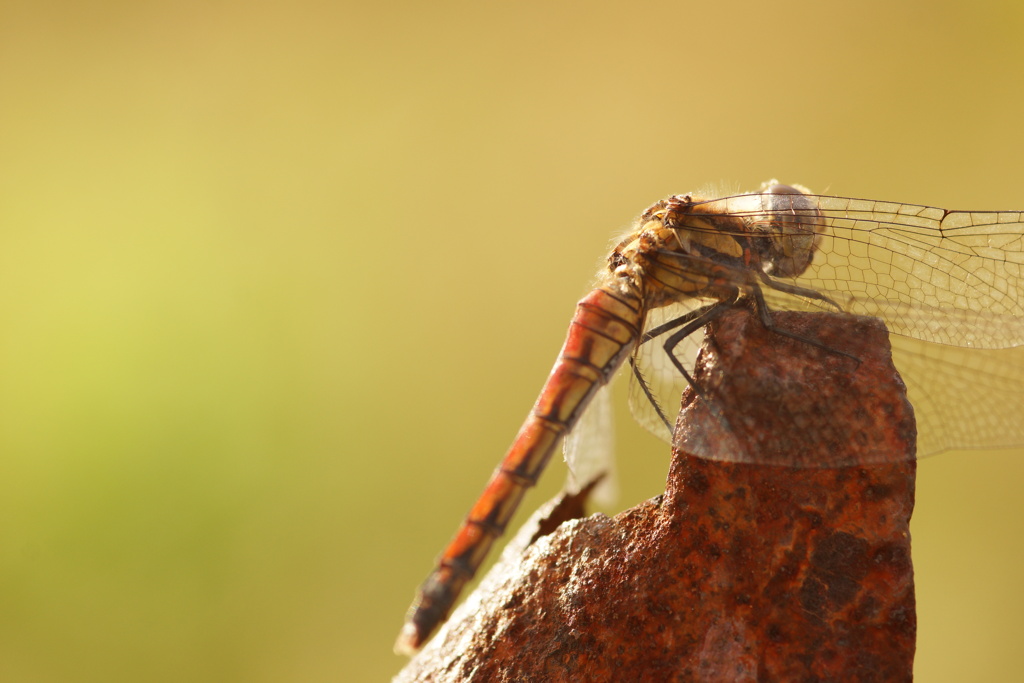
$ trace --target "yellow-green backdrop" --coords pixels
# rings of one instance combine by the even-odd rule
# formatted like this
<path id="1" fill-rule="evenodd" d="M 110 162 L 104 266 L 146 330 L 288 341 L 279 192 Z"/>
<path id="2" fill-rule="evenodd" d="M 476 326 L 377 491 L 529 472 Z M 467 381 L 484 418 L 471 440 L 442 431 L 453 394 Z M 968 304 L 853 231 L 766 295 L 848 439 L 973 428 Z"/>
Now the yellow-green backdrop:
<path id="1" fill-rule="evenodd" d="M 0 8 L 0 680 L 18 683 L 142 681 L 380 681 L 401 668 L 391 646 L 412 593 L 510 441 L 554 359 L 569 317 L 614 233 L 658 197 L 714 184 L 746 190 L 773 176 L 822 191 L 959 208 L 1024 209 L 1024 10 L 1019 2 L 524 2 L 12 2 Z M 922 462 L 913 530 L 920 619 L 917 676 L 922 681 L 1010 680 L 1019 676 L 1024 554 L 1024 453 L 948 453 Z M 668 460 L 667 448 L 631 423 L 618 396 L 620 450 L 639 455 L 621 463 L 624 507 L 660 492 Z M 556 466 L 527 507 L 556 490 L 564 472 Z"/>

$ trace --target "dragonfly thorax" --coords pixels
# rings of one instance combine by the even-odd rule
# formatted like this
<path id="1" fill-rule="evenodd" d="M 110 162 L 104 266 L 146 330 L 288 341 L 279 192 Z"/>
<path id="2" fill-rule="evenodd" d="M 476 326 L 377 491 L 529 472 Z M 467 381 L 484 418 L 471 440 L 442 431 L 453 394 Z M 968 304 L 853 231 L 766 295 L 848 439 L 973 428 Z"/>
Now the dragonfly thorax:
<path id="1" fill-rule="evenodd" d="M 747 231 L 741 218 L 723 215 L 714 215 L 692 211 L 696 205 L 689 195 L 677 195 L 658 202 L 646 210 L 637 221 L 633 231 L 622 239 L 609 258 L 609 273 L 613 280 L 628 279 L 641 295 L 645 308 L 650 309 L 693 298 L 720 300 L 732 298 L 737 288 L 754 281 L 759 256 L 747 247 Z"/>

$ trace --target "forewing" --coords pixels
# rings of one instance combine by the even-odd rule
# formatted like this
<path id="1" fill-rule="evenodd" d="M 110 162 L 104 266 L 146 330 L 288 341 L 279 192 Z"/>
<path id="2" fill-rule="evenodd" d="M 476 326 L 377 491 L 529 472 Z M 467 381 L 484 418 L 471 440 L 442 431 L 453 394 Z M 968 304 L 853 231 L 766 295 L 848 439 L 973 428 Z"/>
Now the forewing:
<path id="1" fill-rule="evenodd" d="M 1024 216 L 1021 212 L 966 212 L 879 201 L 822 196 L 817 198 L 823 230 L 811 264 L 795 283 L 826 295 L 848 312 L 881 318 L 892 333 L 936 343 L 977 348 L 1003 348 L 1024 345 Z"/>

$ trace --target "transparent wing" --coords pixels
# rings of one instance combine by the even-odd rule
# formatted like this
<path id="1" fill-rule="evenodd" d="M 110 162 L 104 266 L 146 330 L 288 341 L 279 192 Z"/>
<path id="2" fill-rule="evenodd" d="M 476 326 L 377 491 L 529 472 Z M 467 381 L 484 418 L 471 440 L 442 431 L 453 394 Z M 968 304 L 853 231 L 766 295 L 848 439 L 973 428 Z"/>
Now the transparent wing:
<path id="1" fill-rule="evenodd" d="M 566 487 L 569 492 L 577 493 L 598 476 L 604 476 L 591 495 L 591 499 L 599 505 L 609 506 L 616 502 L 618 495 L 614 450 L 614 427 L 611 382 L 599 389 L 563 443 L 563 454 L 569 473 Z"/>
<path id="2" fill-rule="evenodd" d="M 875 316 L 884 320 L 892 333 L 928 341 L 959 346 L 1003 348 L 1024 344 L 1024 217 L 1021 212 L 981 212 L 947 211 L 929 207 L 822 196 L 818 201 L 827 227 L 810 267 L 797 281 L 804 286 L 834 295 L 848 312 Z"/>
<path id="3" fill-rule="evenodd" d="M 770 209 L 751 208 L 750 194 L 695 204 L 705 210 L 749 219 L 751 227 L 742 234 L 747 240 L 779 243 L 779 232 L 757 231 L 757 225 L 784 224 L 792 241 L 801 229 L 817 243 L 811 262 L 799 276 L 780 280 L 826 295 L 847 312 L 882 318 L 892 333 L 943 344 L 983 348 L 1005 348 L 1024 344 L 1024 211 L 985 212 L 960 211 L 891 202 L 818 195 L 775 195 Z M 820 302 L 791 300 L 787 308 L 822 308 Z"/>
<path id="4" fill-rule="evenodd" d="M 932 455 L 947 450 L 1024 446 L 1024 347 L 1005 349 L 972 349 L 927 343 L 907 337 L 893 336 L 891 340 L 894 362 L 905 382 L 918 425 L 918 457 Z"/>
<path id="5" fill-rule="evenodd" d="M 1024 444 L 1024 347 L 1024 322 L 1024 214 L 1020 212 L 972 212 L 839 197 L 818 197 L 818 204 L 825 228 L 810 267 L 794 282 L 832 298 L 847 312 L 880 317 L 891 331 L 895 365 L 903 377 L 919 423 L 919 456 L 957 448 L 1007 447 Z"/>

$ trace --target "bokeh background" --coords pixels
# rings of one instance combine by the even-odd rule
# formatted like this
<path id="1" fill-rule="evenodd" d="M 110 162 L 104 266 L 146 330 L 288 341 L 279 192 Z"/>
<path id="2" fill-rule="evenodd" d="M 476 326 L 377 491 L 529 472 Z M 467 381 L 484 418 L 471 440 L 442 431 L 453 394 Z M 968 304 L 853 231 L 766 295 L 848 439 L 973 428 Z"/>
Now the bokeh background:
<path id="1" fill-rule="evenodd" d="M 1024 6 L 1017 2 L 633 2 L 628 4 L 431 2 L 7 2 L 0 7 L 0 680 L 15 683 L 117 681 L 386 681 L 404 662 L 390 650 L 413 592 L 511 440 L 555 357 L 570 315 L 616 232 L 655 199 L 712 185 L 747 190 L 772 177 L 835 193 L 961 208 L 1024 208 Z M 913 530 L 920 619 L 917 676 L 921 681 L 992 681 L 1019 678 L 1024 552 L 1024 451 L 1005 453 L 949 453 L 922 462 Z M 626 417 L 623 382 L 617 400 L 622 495 L 618 511 L 659 493 L 668 467 L 668 449 Z M 559 488 L 565 470 L 558 463 L 526 505 L 533 508 Z"/>

